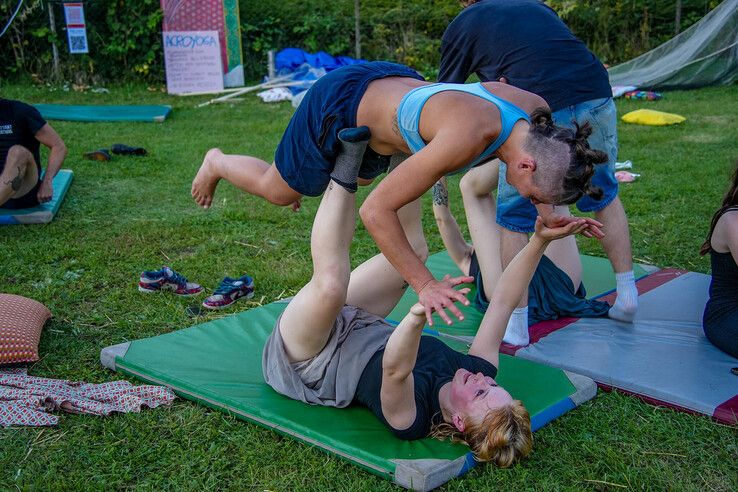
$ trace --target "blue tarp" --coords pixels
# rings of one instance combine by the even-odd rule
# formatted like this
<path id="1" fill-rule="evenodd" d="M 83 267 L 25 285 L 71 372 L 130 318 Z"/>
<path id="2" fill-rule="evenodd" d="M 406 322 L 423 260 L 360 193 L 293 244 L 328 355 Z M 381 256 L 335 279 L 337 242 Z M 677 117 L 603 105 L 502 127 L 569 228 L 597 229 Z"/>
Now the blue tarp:
<path id="1" fill-rule="evenodd" d="M 324 68 L 327 73 L 342 66 L 366 62 L 366 60 L 356 59 L 344 56 L 335 57 L 325 52 L 321 51 L 313 54 L 297 48 L 285 48 L 276 54 L 275 59 L 275 68 L 278 74 L 285 74 L 296 71 L 302 65 L 307 64 L 313 68 Z"/>
<path id="2" fill-rule="evenodd" d="M 303 82 L 298 85 L 293 85 L 287 88 L 293 95 L 293 106 L 297 107 L 304 92 L 308 90 L 316 80 L 331 71 L 343 66 L 363 63 L 367 61 L 343 56 L 335 57 L 325 52 L 321 51 L 313 54 L 297 48 L 285 48 L 275 55 L 275 71 L 276 79 Z M 264 82 L 269 81 L 266 76 Z"/>

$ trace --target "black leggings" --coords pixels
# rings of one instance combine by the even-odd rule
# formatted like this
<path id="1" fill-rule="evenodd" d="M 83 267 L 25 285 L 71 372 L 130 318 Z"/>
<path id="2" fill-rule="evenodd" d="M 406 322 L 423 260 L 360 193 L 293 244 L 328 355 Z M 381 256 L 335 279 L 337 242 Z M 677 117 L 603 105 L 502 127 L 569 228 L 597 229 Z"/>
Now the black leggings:
<path id="1" fill-rule="evenodd" d="M 705 316 L 703 320 L 703 329 L 708 340 L 721 350 L 738 359 L 738 311 L 731 312 L 720 316 Z"/>

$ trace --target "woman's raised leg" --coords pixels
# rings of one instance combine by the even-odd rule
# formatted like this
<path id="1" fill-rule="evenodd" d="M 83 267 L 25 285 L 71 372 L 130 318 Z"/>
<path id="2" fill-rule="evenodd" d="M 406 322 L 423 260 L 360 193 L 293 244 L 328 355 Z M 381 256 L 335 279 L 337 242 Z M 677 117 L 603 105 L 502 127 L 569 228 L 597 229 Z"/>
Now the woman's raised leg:
<path id="1" fill-rule="evenodd" d="M 313 265 L 313 275 L 311 279 L 290 302 L 282 316 L 279 327 L 287 354 L 293 362 L 306 360 L 315 356 L 323 349 L 331 334 L 337 315 L 345 304 L 350 275 L 349 249 L 354 234 L 356 218 L 355 196 L 332 180 L 324 194 L 314 220 L 311 239 L 311 246 Z"/>
<path id="2" fill-rule="evenodd" d="M 394 308 L 407 288 L 407 284 L 403 278 L 386 258 L 383 254 L 378 254 L 361 264 L 352 272 L 348 291 L 347 304 L 354 305 L 380 317 L 386 317 Z M 422 228 L 421 217 L 421 203 L 419 198 L 398 210 L 398 215 L 406 236 L 417 256 L 424 262 L 428 255 L 428 248 Z"/>
<path id="3" fill-rule="evenodd" d="M 192 183 L 191 195 L 201 207 L 207 208 L 211 206 L 217 184 L 222 178 L 243 191 L 261 197 L 274 204 L 283 206 L 298 203 L 297 207 L 293 205 L 293 209 L 299 207 L 300 193 L 292 189 L 282 177 L 275 166 L 255 157 L 248 156 L 224 154 L 220 149 L 211 149 L 206 154 L 202 164 Z"/>
<path id="4" fill-rule="evenodd" d="M 499 175 L 499 160 L 494 160 L 467 172 L 461 180 L 460 185 L 468 226 L 482 276 L 486 298 L 490 299 L 496 285 L 502 273 L 502 268 L 500 248 L 500 227 L 496 222 L 496 203 L 491 194 L 492 190 L 496 189 Z"/>

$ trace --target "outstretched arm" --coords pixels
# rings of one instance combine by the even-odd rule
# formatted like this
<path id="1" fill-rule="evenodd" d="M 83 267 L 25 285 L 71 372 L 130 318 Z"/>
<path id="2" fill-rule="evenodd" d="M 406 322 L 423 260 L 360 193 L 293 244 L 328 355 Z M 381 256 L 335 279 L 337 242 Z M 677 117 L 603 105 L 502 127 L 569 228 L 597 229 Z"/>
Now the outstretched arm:
<path id="1" fill-rule="evenodd" d="M 50 149 L 47 166 L 42 183 L 39 189 L 37 196 L 40 203 L 47 202 L 53 197 L 53 180 L 61 167 L 67 154 L 67 149 L 63 141 L 56 131 L 47 123 L 35 134 L 35 138 L 41 143 Z"/>
<path id="2" fill-rule="evenodd" d="M 383 413 L 389 424 L 396 429 L 406 429 L 415 421 L 416 411 L 414 392 L 414 382 L 412 371 L 415 365 L 421 336 L 425 320 L 425 311 L 422 305 L 416 303 L 410 311 L 392 333 L 386 345 L 382 360 L 382 380 L 380 394 L 380 399 Z"/>
<path id="3" fill-rule="evenodd" d="M 540 216 L 536 220 L 535 233 L 530 239 L 528 243 L 515 257 L 504 271 L 492 295 L 491 301 L 468 353 L 483 358 L 497 367 L 499 363 L 499 347 L 502 341 L 509 318 L 529 284 L 548 243 L 556 239 L 581 232 L 588 225 L 584 219 L 579 219 L 557 228 L 549 228 L 544 225 Z"/>
<path id="4" fill-rule="evenodd" d="M 469 273 L 469 268 L 470 258 L 473 251 L 472 245 L 467 243 L 455 218 L 451 212 L 448 199 L 448 192 L 445 176 L 433 185 L 432 191 L 433 211 L 436 223 L 444 245 L 451 258 L 464 275 Z"/>
<path id="5" fill-rule="evenodd" d="M 416 412 L 414 382 L 412 371 L 416 364 L 418 351 L 425 319 L 425 309 L 421 304 L 417 303 L 394 330 L 386 344 L 382 360 L 382 381 L 380 393 L 380 398 L 383 414 L 388 423 L 394 428 L 399 430 L 406 429 L 415 422 Z M 461 291 L 465 293 L 470 290 L 466 288 Z"/>

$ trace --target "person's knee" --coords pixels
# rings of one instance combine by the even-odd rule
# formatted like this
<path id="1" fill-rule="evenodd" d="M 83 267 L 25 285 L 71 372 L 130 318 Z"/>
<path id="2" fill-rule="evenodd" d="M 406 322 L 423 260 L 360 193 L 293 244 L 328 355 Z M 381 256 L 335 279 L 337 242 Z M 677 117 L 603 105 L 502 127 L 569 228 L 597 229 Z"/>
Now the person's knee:
<path id="1" fill-rule="evenodd" d="M 313 277 L 312 281 L 317 292 L 316 293 L 322 303 L 334 305 L 342 305 L 345 303 L 350 276 L 341 268 L 332 269 L 328 268 L 322 270 Z"/>
<path id="2" fill-rule="evenodd" d="M 6 160 L 6 170 L 8 167 L 8 163 L 14 167 L 19 168 L 23 171 L 30 165 L 35 164 L 33 155 L 31 153 L 28 149 L 20 145 L 14 145 L 8 150 Z"/>
<path id="3" fill-rule="evenodd" d="M 273 194 L 267 192 L 264 197 L 266 199 L 271 203 L 278 206 L 286 206 L 290 205 L 295 202 L 298 198 L 292 199 L 288 198 L 283 195 Z"/>
<path id="4" fill-rule="evenodd" d="M 459 185 L 462 195 L 463 196 L 468 198 L 473 197 L 484 196 L 488 194 L 492 191 L 484 182 L 476 177 L 474 173 L 470 171 L 461 178 Z"/>

